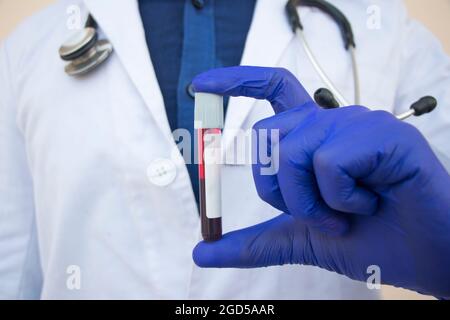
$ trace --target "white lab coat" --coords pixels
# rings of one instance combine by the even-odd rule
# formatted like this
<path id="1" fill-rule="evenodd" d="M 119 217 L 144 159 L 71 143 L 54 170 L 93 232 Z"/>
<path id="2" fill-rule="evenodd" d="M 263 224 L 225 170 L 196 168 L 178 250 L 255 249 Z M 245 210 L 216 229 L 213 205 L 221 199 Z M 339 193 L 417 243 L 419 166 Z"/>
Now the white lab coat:
<path id="1" fill-rule="evenodd" d="M 180 154 L 175 151 L 163 101 L 147 47 L 136 0 L 86 0 L 79 5 L 92 13 L 115 48 L 112 58 L 97 70 L 82 78 L 71 78 L 64 73 L 64 62 L 59 59 L 58 48 L 71 32 L 66 28 L 67 8 L 76 0 L 58 2 L 26 21 L 4 42 L 0 52 L 0 298 L 80 299 L 85 298 L 203 299 L 228 298 L 245 299 L 376 298 L 378 293 L 343 277 L 311 267 L 289 266 L 249 270 L 203 270 L 196 267 L 191 258 L 192 249 L 200 238 L 198 213 L 188 174 Z M 367 8 L 373 1 L 334 0 L 335 4 L 345 12 L 354 25 L 358 49 L 357 54 L 360 66 L 363 105 L 401 113 L 421 95 L 433 94 L 440 100 L 440 108 L 431 115 L 411 120 L 442 154 L 450 155 L 450 61 L 435 38 L 420 25 L 408 19 L 402 3 L 396 0 L 376 0 L 381 10 L 381 30 L 367 29 Z M 284 13 L 285 0 L 258 0 L 242 61 L 243 65 L 280 66 L 291 69 L 311 93 L 323 86 L 298 43 L 294 39 Z M 258 199 L 249 165 L 226 165 L 223 170 L 223 207 L 225 232 L 269 219 L 279 213 Z M 329 75 L 350 100 L 353 91 L 349 59 L 336 26 L 328 17 L 314 10 L 302 9 L 302 16 L 311 45 Z M 257 120 L 273 114 L 268 103 L 245 98 L 232 98 L 229 106 L 224 139 L 229 149 L 236 128 L 249 129 Z M 149 183 L 147 168 L 157 169 L 161 162 L 156 159 L 165 159 L 172 165 L 158 183 Z"/>

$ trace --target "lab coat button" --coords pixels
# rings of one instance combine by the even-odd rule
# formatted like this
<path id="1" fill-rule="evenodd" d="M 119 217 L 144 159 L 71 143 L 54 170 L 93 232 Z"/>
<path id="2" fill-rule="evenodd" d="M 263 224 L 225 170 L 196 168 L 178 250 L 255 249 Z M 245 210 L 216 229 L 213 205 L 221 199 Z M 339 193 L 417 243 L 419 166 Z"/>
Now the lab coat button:
<path id="1" fill-rule="evenodd" d="M 204 0 L 192 0 L 192 2 L 193 6 L 197 9 L 203 9 L 203 8 L 205 4 Z"/>
<path id="2" fill-rule="evenodd" d="M 169 159 L 156 159 L 151 163 L 147 169 L 147 173 L 149 181 L 154 185 L 162 187 L 170 185 L 175 179 L 177 174 L 177 168 L 174 162 Z"/>
<path id="3" fill-rule="evenodd" d="M 190 84 L 186 87 L 186 91 L 188 95 L 192 98 L 195 98 L 195 93 L 192 83 Z"/>

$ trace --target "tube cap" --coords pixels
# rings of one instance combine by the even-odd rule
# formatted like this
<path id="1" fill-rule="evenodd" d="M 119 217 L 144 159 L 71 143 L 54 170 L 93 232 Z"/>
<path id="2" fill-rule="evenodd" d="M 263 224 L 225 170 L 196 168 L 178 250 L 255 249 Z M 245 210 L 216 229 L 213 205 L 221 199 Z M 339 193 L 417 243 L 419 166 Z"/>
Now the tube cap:
<path id="1" fill-rule="evenodd" d="M 195 93 L 195 104 L 194 129 L 209 129 L 216 128 L 223 129 L 224 125 L 224 118 L 223 97 L 219 95 L 207 93 Z"/>

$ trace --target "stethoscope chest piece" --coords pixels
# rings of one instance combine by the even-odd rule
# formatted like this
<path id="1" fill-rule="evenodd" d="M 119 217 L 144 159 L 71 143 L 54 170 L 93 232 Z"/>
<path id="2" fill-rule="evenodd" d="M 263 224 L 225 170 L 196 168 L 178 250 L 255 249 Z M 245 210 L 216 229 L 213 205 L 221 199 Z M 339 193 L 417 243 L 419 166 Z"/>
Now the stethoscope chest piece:
<path id="1" fill-rule="evenodd" d="M 71 76 L 77 76 L 85 74 L 91 71 L 108 59 L 110 57 L 113 50 L 112 44 L 107 40 L 98 40 L 98 36 L 96 28 L 92 27 L 86 27 L 73 35 L 60 47 L 59 52 L 61 59 L 69 62 L 64 69 L 66 73 Z"/>

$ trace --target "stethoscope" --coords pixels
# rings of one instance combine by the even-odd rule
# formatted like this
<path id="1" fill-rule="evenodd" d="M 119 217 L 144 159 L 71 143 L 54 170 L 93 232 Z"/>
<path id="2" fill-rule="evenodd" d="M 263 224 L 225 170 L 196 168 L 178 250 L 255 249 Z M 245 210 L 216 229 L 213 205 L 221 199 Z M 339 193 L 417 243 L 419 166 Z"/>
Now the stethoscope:
<path id="1" fill-rule="evenodd" d="M 344 14 L 332 4 L 324 0 L 289 0 L 286 6 L 286 11 L 289 23 L 296 37 L 302 45 L 307 56 L 310 62 L 325 85 L 325 88 L 321 88 L 315 92 L 314 97 L 317 104 L 324 108 L 329 109 L 351 105 L 330 78 L 321 66 L 311 48 L 304 33 L 304 27 L 301 22 L 297 7 L 304 6 L 316 8 L 328 15 L 335 21 L 341 32 L 344 42 L 345 50 L 349 52 L 352 64 L 354 91 L 354 105 L 360 105 L 360 85 L 358 65 L 355 52 L 356 48 L 356 43 L 351 24 Z M 89 14 L 84 29 L 79 31 L 61 46 L 59 50 L 60 57 L 65 61 L 69 62 L 65 68 L 65 72 L 71 76 L 78 76 L 86 74 L 95 69 L 107 60 L 111 55 L 113 51 L 113 45 L 106 39 L 98 39 L 98 26 L 93 17 Z M 399 120 L 404 120 L 412 116 L 420 116 L 433 111 L 437 106 L 437 101 L 434 97 L 426 96 L 411 105 L 410 109 L 406 112 L 396 116 Z"/>
<path id="2" fill-rule="evenodd" d="M 111 55 L 113 51 L 113 45 L 106 39 L 98 39 L 98 26 L 92 15 L 89 14 L 84 28 L 77 32 L 62 45 L 59 50 L 59 54 L 62 60 L 70 62 L 65 67 L 65 72 L 70 76 L 80 76 L 88 73 L 95 69 L 108 59 Z"/>

